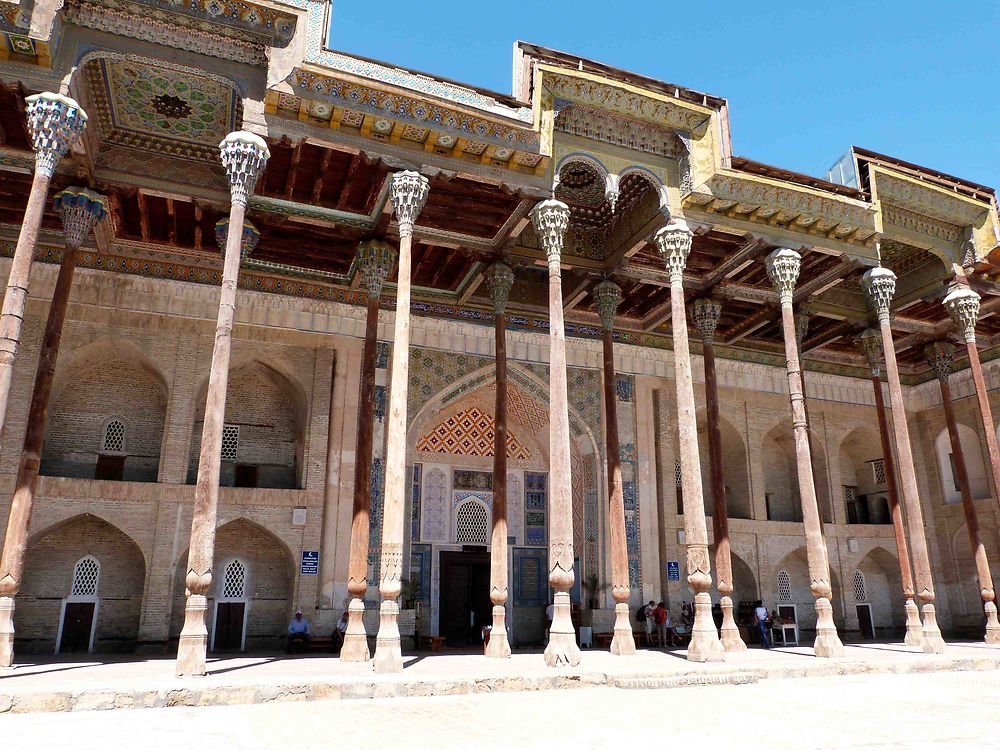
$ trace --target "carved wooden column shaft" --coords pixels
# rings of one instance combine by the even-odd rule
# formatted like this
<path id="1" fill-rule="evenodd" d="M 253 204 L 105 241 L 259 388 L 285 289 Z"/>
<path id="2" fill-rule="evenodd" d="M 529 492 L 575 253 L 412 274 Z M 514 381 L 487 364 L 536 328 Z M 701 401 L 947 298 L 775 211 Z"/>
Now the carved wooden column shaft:
<path id="1" fill-rule="evenodd" d="M 508 585 L 507 460 L 507 390 L 506 323 L 505 311 L 514 276 L 512 269 L 501 261 L 488 267 L 485 276 L 494 308 L 496 385 L 494 419 L 493 503 L 490 553 L 491 557 L 490 596 L 493 606 L 490 638 L 485 655 L 494 658 L 508 658 L 511 654 L 506 625 L 506 604 L 509 596 Z"/>
<path id="2" fill-rule="evenodd" d="M 27 122 L 35 155 L 35 168 L 26 208 L 10 268 L 0 316 L 0 434 L 4 428 L 15 358 L 18 350 L 32 264 L 50 183 L 58 163 L 85 128 L 88 117 L 76 101 L 61 95 L 52 93 L 41 93 L 27 97 Z"/>
<path id="3" fill-rule="evenodd" d="M 781 248 L 769 254 L 766 260 L 768 276 L 780 296 L 783 334 L 786 358 L 800 500 L 802 508 L 811 591 L 814 597 L 817 616 L 815 654 L 821 657 L 834 657 L 843 655 L 843 647 L 834 624 L 831 600 L 832 594 L 828 553 L 823 534 L 814 481 L 810 441 L 806 416 L 793 309 L 793 295 L 800 268 L 800 255 L 791 249 Z"/>
<path id="4" fill-rule="evenodd" d="M 612 595 L 615 602 L 616 616 L 610 652 L 617 655 L 633 655 L 636 651 L 629 613 L 630 587 L 623 487 L 618 426 L 617 400 L 613 340 L 614 317 L 623 297 L 621 288 L 609 280 L 604 280 L 594 288 L 595 303 L 602 321 L 603 361 L 604 374 L 603 387 L 606 427 L 605 431 L 609 506 L 608 522 L 611 541 Z"/>
<path id="5" fill-rule="evenodd" d="M 952 317 L 965 344 L 973 380 L 989 458 L 990 476 L 994 499 L 1000 504 L 1000 452 L 989 399 L 977 346 L 975 328 L 980 308 L 980 297 L 975 291 L 964 286 L 956 286 L 944 298 L 943 303 Z"/>
<path id="6" fill-rule="evenodd" d="M 718 661 L 724 659 L 724 651 L 711 614 L 711 568 L 702 484 L 693 386 L 683 283 L 683 273 L 692 244 L 693 234 L 682 220 L 674 218 L 653 237 L 670 276 L 672 335 L 677 407 L 678 428 L 687 559 L 688 582 L 695 593 L 695 618 L 687 658 L 693 661 Z"/>
<path id="7" fill-rule="evenodd" d="M 906 632 L 904 643 L 910 646 L 921 646 L 923 637 L 919 614 L 915 601 L 914 587 L 902 507 L 897 490 L 896 477 L 896 468 L 887 421 L 881 378 L 882 345 L 880 332 L 867 328 L 858 339 L 858 344 L 868 359 L 873 387 L 881 447 L 883 454 L 883 469 L 885 474 L 889 504 L 900 570 L 906 617 Z"/>
<path id="8" fill-rule="evenodd" d="M 360 274 L 367 296 L 366 332 L 361 363 L 361 386 L 359 403 L 350 553 L 348 571 L 349 617 L 340 654 L 341 661 L 367 661 L 370 657 L 367 635 L 364 624 L 364 599 L 368 586 L 369 525 L 371 502 L 372 441 L 374 413 L 377 340 L 381 292 L 384 283 L 396 262 L 397 253 L 389 244 L 379 240 L 368 240 L 359 246 L 355 272 Z"/>
<path id="9" fill-rule="evenodd" d="M 573 525 L 565 336 L 560 261 L 564 236 L 570 220 L 570 209 L 560 201 L 549 199 L 538 204 L 529 214 L 547 257 L 549 281 L 550 360 L 549 364 L 550 400 L 549 439 L 550 443 L 549 504 L 549 583 L 554 591 L 553 614 L 549 639 L 544 655 L 547 666 L 578 665 L 581 657 L 570 612 L 570 590 L 574 581 Z"/>
<path id="10" fill-rule="evenodd" d="M 45 327 L 28 415 L 27 425 L 0 563 L 0 667 L 11 666 L 13 658 L 13 623 L 14 599 L 21 585 L 28 530 L 32 512 L 47 421 L 49 401 L 76 262 L 77 250 L 99 221 L 107 215 L 105 197 L 84 188 L 72 187 L 54 196 L 54 206 L 61 215 L 65 232 L 65 247 Z"/>
<path id="11" fill-rule="evenodd" d="M 997 609 L 995 603 L 995 592 L 986 550 L 982 540 L 978 517 L 953 407 L 949 381 L 956 348 L 948 341 L 937 341 L 925 346 L 925 354 L 939 381 L 957 483 L 959 487 L 968 536 L 987 620 L 985 642 L 995 644 L 1000 642 L 1000 623 L 997 619 Z"/>
<path id="12" fill-rule="evenodd" d="M 230 182 L 231 208 L 229 217 L 217 223 L 217 238 L 221 244 L 225 236 L 224 262 L 215 339 L 207 391 L 185 582 L 187 594 L 184 623 L 179 639 L 176 672 L 178 676 L 205 675 L 208 636 L 205 621 L 207 599 L 213 580 L 214 543 L 217 517 L 222 440 L 240 260 L 251 252 L 259 238 L 257 230 L 245 220 L 247 202 L 270 155 L 266 143 L 257 135 L 241 131 L 229 134 L 220 144 L 220 156 Z"/>
<path id="13" fill-rule="evenodd" d="M 931 570 L 907 421 L 904 401 L 897 366 L 890 322 L 890 304 L 895 291 L 896 276 L 890 270 L 879 266 L 866 272 L 863 277 L 863 289 L 878 318 L 890 397 L 895 447 L 900 475 L 900 489 L 907 519 L 914 572 L 916 581 L 916 594 L 922 603 L 924 621 L 922 649 L 929 653 L 942 653 L 945 646 L 938 627 L 933 602 L 935 597 Z"/>
<path id="14" fill-rule="evenodd" d="M 407 397 L 410 330 L 411 267 L 414 224 L 427 198 L 429 187 L 428 179 L 412 170 L 393 174 L 390 197 L 399 227 L 400 243 L 398 262 L 397 292 L 387 424 L 387 442 L 379 590 L 382 598 L 374 664 L 377 673 L 399 673 L 403 668 L 398 620 L 398 598 L 401 592 L 404 533 Z"/>
<path id="15" fill-rule="evenodd" d="M 717 382 L 714 351 L 714 335 L 721 313 L 721 304 L 711 299 L 703 298 L 695 301 L 692 307 L 692 319 L 698 330 L 702 341 L 705 378 L 708 441 L 713 502 L 713 523 L 717 585 L 723 617 L 721 632 L 721 641 L 726 652 L 739 652 L 748 649 L 740 636 L 733 613 L 733 603 L 731 595 L 733 591 L 731 550 L 728 526 L 727 504 L 723 462 Z"/>

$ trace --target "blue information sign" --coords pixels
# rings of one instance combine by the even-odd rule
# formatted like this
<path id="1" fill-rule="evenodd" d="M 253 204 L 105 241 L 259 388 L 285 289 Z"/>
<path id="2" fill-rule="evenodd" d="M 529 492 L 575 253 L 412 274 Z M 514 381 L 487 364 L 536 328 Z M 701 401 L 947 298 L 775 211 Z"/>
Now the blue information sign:
<path id="1" fill-rule="evenodd" d="M 668 581 L 680 581 L 680 567 L 678 561 L 667 561 L 667 569 Z"/>
<path id="2" fill-rule="evenodd" d="M 301 575 L 317 575 L 319 571 L 319 551 L 311 550 L 303 550 L 301 560 Z"/>

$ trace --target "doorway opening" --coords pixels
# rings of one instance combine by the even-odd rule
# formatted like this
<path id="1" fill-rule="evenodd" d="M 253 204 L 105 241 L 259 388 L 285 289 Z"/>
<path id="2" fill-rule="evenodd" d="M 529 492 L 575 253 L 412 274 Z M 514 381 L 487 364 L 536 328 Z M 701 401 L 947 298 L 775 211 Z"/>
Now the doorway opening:
<path id="1" fill-rule="evenodd" d="M 871 605 L 866 603 L 860 603 L 856 605 L 856 610 L 858 618 L 861 637 L 866 640 L 875 640 L 876 636 L 875 629 L 873 621 Z"/>
<path id="2" fill-rule="evenodd" d="M 469 547 L 460 552 L 444 551 L 440 552 L 440 633 L 446 640 L 446 645 L 460 648 L 482 645 L 481 633 L 482 627 L 492 622 L 492 605 L 489 597 L 490 567 L 489 552 L 483 547 Z"/>

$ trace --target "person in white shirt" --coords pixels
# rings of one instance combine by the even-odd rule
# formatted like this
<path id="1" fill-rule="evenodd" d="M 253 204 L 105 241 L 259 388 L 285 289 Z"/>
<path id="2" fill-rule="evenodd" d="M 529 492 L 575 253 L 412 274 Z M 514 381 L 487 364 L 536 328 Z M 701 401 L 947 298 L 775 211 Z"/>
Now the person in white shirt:
<path id="1" fill-rule="evenodd" d="M 297 650 L 304 650 L 310 639 L 310 631 L 308 623 L 304 618 L 301 610 L 297 610 L 294 617 L 288 627 L 288 633 L 286 647 L 286 652 L 290 654 L 294 648 Z"/>
<path id="2" fill-rule="evenodd" d="M 762 647 L 765 649 L 770 649 L 769 629 L 768 625 L 769 613 L 761 600 L 757 600 L 754 612 L 754 623 L 758 626 L 760 633 Z"/>

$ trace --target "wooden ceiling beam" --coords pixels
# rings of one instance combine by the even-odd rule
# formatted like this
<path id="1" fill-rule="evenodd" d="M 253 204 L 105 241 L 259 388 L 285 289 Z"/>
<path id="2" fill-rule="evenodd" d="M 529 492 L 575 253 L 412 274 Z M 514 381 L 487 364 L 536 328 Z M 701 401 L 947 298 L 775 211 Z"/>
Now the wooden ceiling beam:
<path id="1" fill-rule="evenodd" d="M 194 248 L 198 251 L 202 250 L 203 237 L 202 236 L 202 216 L 203 216 L 201 203 L 196 200 L 194 203 L 194 218 L 195 222 L 194 227 Z"/>
<path id="2" fill-rule="evenodd" d="M 310 202 L 314 205 L 318 204 L 322 191 L 325 175 L 328 169 L 333 154 L 333 150 L 328 148 L 323 148 L 324 152 L 320 164 L 317 176 L 312 189 L 310 197 Z"/>
<path id="3" fill-rule="evenodd" d="M 624 240 L 615 251 L 613 251 L 605 261 L 605 271 L 610 272 L 615 271 L 619 265 L 640 250 L 643 246 L 660 227 L 664 226 L 666 221 L 663 215 L 658 213 Z"/>
<path id="4" fill-rule="evenodd" d="M 843 257 L 825 271 L 809 277 L 797 285 L 794 292 L 794 301 L 798 302 L 816 294 L 819 294 L 837 284 L 853 271 L 863 265 L 854 259 Z"/>
<path id="5" fill-rule="evenodd" d="M 564 311 L 569 311 L 576 307 L 581 302 L 585 299 L 589 291 L 591 281 L 585 274 L 574 287 L 571 291 L 564 295 Z"/>
<path id="6" fill-rule="evenodd" d="M 293 148 L 290 166 L 287 174 L 284 194 L 286 200 L 291 200 L 297 175 L 297 173 L 303 150 L 304 140 L 300 140 Z"/>
<path id="7" fill-rule="evenodd" d="M 150 237 L 146 199 L 144 194 L 140 189 L 137 193 L 137 200 L 140 216 L 140 230 L 142 242 L 148 242 Z"/>
<path id="8" fill-rule="evenodd" d="M 746 317 L 736 324 L 725 330 L 719 332 L 719 340 L 725 344 L 732 344 L 756 331 L 773 321 L 781 309 L 776 305 L 767 304 L 757 312 Z"/>
<path id="9" fill-rule="evenodd" d="M 700 292 L 710 292 L 713 287 L 723 280 L 731 277 L 764 254 L 769 247 L 768 243 L 761 239 L 751 236 L 747 242 L 740 249 L 724 258 L 715 269 L 705 275 L 701 281 Z"/>
<path id="10" fill-rule="evenodd" d="M 167 198 L 166 201 L 168 221 L 168 242 L 172 245 L 176 244 L 177 240 L 177 222 L 174 201 L 172 198 Z"/>
<path id="11" fill-rule="evenodd" d="M 337 198 L 337 209 L 342 210 L 346 207 L 347 201 L 351 191 L 353 180 L 359 166 L 363 159 L 360 153 L 352 156 L 345 179 Z"/>

